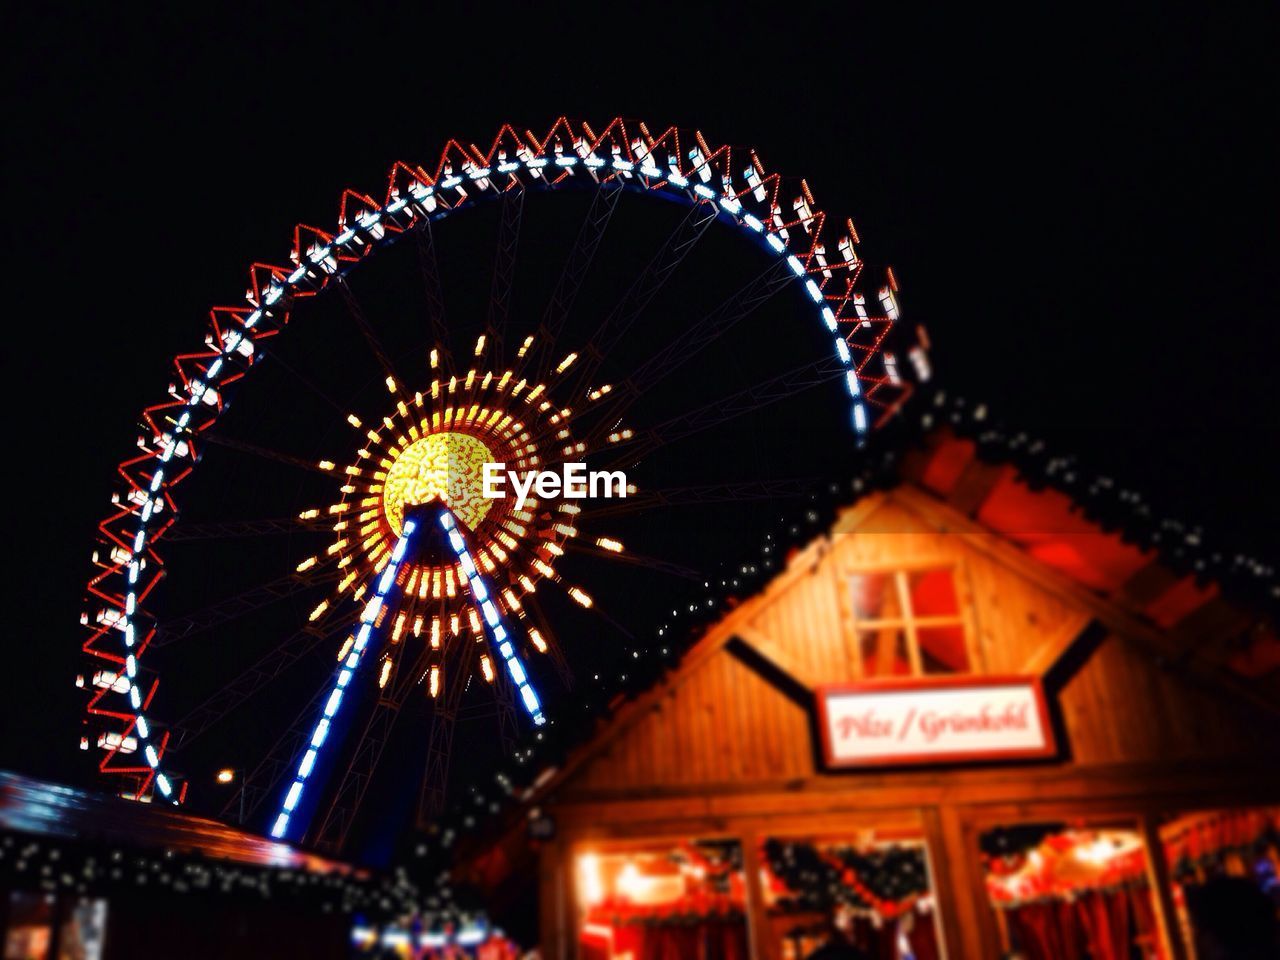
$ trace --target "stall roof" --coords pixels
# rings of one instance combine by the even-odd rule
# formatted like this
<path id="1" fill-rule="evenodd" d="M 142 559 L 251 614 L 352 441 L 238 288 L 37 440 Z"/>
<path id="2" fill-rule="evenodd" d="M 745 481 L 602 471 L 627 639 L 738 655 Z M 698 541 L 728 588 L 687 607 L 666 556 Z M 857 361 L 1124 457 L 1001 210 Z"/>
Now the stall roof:
<path id="1" fill-rule="evenodd" d="M 1275 614 L 1280 607 L 1280 580 L 1271 564 L 1224 548 L 1199 528 L 1160 515 L 1139 492 L 1083 468 L 1071 457 L 1059 455 L 1027 433 L 1000 426 L 985 407 L 937 390 L 918 399 L 906 416 L 866 451 L 863 470 L 849 485 L 831 485 L 837 507 L 849 508 L 880 490 L 913 487 L 920 502 L 937 504 L 948 523 L 964 532 L 996 535 L 1040 566 L 1069 581 L 1153 641 L 1149 646 L 1163 661 L 1205 674 L 1206 679 L 1268 711 L 1280 712 L 1280 641 Z M 528 789 L 509 791 L 527 804 L 549 795 L 582 757 L 616 732 L 623 717 L 616 716 L 604 724 L 570 724 L 588 733 L 588 744 L 551 743 L 549 756 L 567 755 L 567 764 L 541 758 L 536 747 L 526 769 L 536 772 Z M 759 594 L 783 570 L 766 562 L 759 578 L 715 600 L 716 617 Z M 804 549 L 826 531 L 786 521 L 767 535 L 772 546 Z M 640 686 L 621 684 L 609 706 L 614 713 L 632 713 L 627 707 L 663 683 L 659 674 Z M 705 634 L 706 619 L 686 625 L 692 642 Z M 697 647 L 674 669 L 684 670 Z M 479 784 L 474 794 L 492 790 Z"/>
<path id="2" fill-rule="evenodd" d="M 0 830 L 94 844 L 198 854 L 208 858 L 258 866 L 352 876 L 362 874 L 349 864 L 319 857 L 302 850 L 208 819 L 187 814 L 171 806 L 140 803 L 101 793 L 61 785 L 0 770 Z"/>

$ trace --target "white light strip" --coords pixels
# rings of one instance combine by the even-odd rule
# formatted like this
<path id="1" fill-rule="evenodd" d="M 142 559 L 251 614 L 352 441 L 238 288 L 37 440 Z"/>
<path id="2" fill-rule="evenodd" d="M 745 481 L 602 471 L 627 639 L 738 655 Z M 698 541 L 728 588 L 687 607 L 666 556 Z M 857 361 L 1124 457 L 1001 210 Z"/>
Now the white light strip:
<path id="1" fill-rule="evenodd" d="M 648 154 L 639 171 L 651 180 L 650 189 L 668 189 L 687 197 L 692 193 L 704 199 L 713 199 L 739 225 L 764 238 L 770 248 L 784 259 L 797 277 L 806 277 L 808 267 L 789 251 L 787 239 L 768 229 L 760 219 L 745 210 L 740 199 L 728 192 L 720 195 L 703 183 L 691 184 L 677 169 L 674 158 L 665 172 L 654 166 Z M 552 162 L 570 176 L 578 171 L 578 159 L 573 156 L 525 156 L 519 161 L 508 161 L 499 167 L 501 173 L 514 173 L 522 165 L 539 177 L 538 172 Z M 827 305 L 819 287 L 811 280 L 806 278 L 805 287 L 810 296 L 819 307 L 824 324 L 832 332 L 836 330 L 834 314 Z M 399 199 L 391 201 L 383 211 L 368 211 L 358 218 L 362 226 L 376 223 L 384 213 L 404 212 L 412 216 L 415 212 Z M 472 182 L 483 180 L 489 189 L 500 192 L 500 188 L 488 178 L 489 169 L 477 169 L 470 172 Z M 307 271 L 294 271 L 284 286 L 299 284 L 316 278 L 304 275 Z M 866 432 L 867 418 L 865 408 L 861 414 L 855 413 L 854 424 L 859 435 Z M 837 352 L 844 363 L 849 363 L 848 346 L 838 337 Z M 273 302 L 284 293 L 275 280 L 267 295 L 268 302 Z M 634 164 L 615 157 L 613 169 L 630 172 Z M 454 175 L 441 182 L 441 188 L 451 188 L 462 182 L 462 177 Z M 882 295 L 892 320 L 897 316 L 896 302 Z M 409 190 L 416 196 L 430 194 L 431 187 Z M 586 161 L 586 170 L 595 169 L 602 164 Z M 436 215 L 443 216 L 450 210 L 443 207 Z M 339 244 L 346 237 L 345 233 L 338 238 Z M 762 193 L 763 188 L 757 187 L 756 194 Z"/>
<path id="2" fill-rule="evenodd" d="M 189 443 L 178 435 L 187 431 L 191 420 L 191 410 L 211 395 L 219 402 L 213 385 L 224 366 L 224 357 L 238 350 L 245 337 L 241 334 L 233 332 L 223 339 L 222 353 L 209 363 L 201 380 L 192 380 L 188 385 L 187 409 L 179 416 L 173 432 L 162 434 L 158 442 L 160 467 L 154 471 L 149 488 L 150 493 L 157 494 L 164 483 L 165 465 L 176 455 L 185 457 L 190 451 Z M 127 696 L 134 716 L 134 728 L 141 742 L 150 739 L 151 727 L 142 708 L 143 696 L 137 683 L 138 663 L 134 652 L 137 630 L 134 618 L 137 608 L 137 593 L 131 588 L 125 598 L 125 609 L 117 625 L 122 630 L 126 651 L 125 667 L 128 678 Z M 142 500 L 138 529 L 133 540 L 131 555 L 125 563 L 128 569 L 128 581 L 131 587 L 136 584 L 139 558 L 147 546 L 149 524 L 159 511 L 155 508 L 163 503 L 163 497 L 153 496 Z M 143 753 L 154 774 L 154 782 L 163 797 L 176 804 L 178 800 L 171 781 L 160 769 L 161 754 L 153 744 L 147 743 Z M 246 318 L 245 328 L 253 326 L 261 316 L 256 310 Z"/>
<path id="3" fill-rule="evenodd" d="M 327 738 L 331 725 L 341 706 L 346 688 L 361 662 L 377 618 L 385 599 L 395 582 L 399 568 L 416 527 L 415 520 L 406 520 L 391 559 L 378 579 L 374 598 L 365 606 L 360 618 L 360 625 L 352 652 L 338 668 L 321 716 L 313 729 L 308 748 L 282 801 L 279 813 L 269 832 L 273 838 L 284 839 L 293 813 L 301 799 L 308 779 L 313 771 L 319 752 Z"/>
<path id="4" fill-rule="evenodd" d="M 459 531 L 452 513 L 447 509 L 442 509 L 439 518 L 440 525 L 446 531 L 449 542 L 465 570 L 469 571 L 468 582 L 473 600 L 479 603 L 491 642 L 503 660 L 525 708 L 535 725 L 540 726 L 546 722 L 538 696 L 529 679 L 526 668 L 516 652 L 500 615 L 490 596 L 490 589 L 477 571 Z"/>

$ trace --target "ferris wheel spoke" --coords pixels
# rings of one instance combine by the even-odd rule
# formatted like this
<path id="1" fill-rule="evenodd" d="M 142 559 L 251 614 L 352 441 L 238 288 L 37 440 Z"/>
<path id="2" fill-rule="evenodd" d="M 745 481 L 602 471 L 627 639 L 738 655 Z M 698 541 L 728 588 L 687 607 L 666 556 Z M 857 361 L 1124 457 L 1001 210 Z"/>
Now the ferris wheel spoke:
<path id="1" fill-rule="evenodd" d="M 314 462 L 286 453 L 212 432 L 207 432 L 201 436 L 206 441 L 222 447 L 298 468 L 307 471 L 330 475 L 329 471 Z"/>
<path id="2" fill-rule="evenodd" d="M 340 707 L 364 660 L 375 648 L 371 643 L 384 644 L 384 622 L 392 604 L 399 606 L 404 599 L 397 587 L 399 573 L 418 526 L 418 522 L 406 518 L 391 556 L 381 571 L 370 578 L 372 596 L 363 606 L 349 646 L 345 647 L 335 671 L 322 687 L 319 696 L 325 704 L 310 729 L 309 746 L 296 768 L 291 785 L 281 799 L 279 810 L 270 829 L 270 835 L 277 839 L 285 838 L 311 775 L 323 752 L 332 753 L 332 747 L 325 749 L 330 740 L 330 730 L 337 724 Z M 384 687 L 388 674 L 384 670 L 379 679 L 379 690 Z"/>
<path id="3" fill-rule="evenodd" d="M 574 594 L 579 588 L 565 586 L 561 584 L 571 599 L 590 613 L 597 615 L 629 640 L 636 640 L 634 634 L 623 624 L 613 617 L 597 603 L 592 600 L 585 602 Z"/>
<path id="4" fill-rule="evenodd" d="M 783 261 L 776 261 L 698 322 L 686 329 L 617 384 L 609 387 L 607 399 L 595 408 L 589 406 L 581 408 L 569 417 L 569 425 L 586 419 L 595 425 L 596 439 L 603 428 L 615 429 L 632 406 L 664 379 L 751 314 L 794 280 L 795 272 Z"/>
<path id="5" fill-rule="evenodd" d="M 430 826 L 445 810 L 453 739 L 457 723 L 461 699 L 467 685 L 463 682 L 449 682 L 447 677 L 442 690 L 434 700 L 428 738 L 427 755 L 419 797 L 417 822 L 420 827 Z M 463 678 L 474 669 L 477 644 L 471 643 L 454 644 L 455 654 L 446 658 L 442 669 Z"/>
<path id="6" fill-rule="evenodd" d="M 593 199 L 544 312 L 538 335 L 540 339 L 538 347 L 539 364 L 536 380 L 545 382 L 554 359 L 552 352 L 572 311 L 578 295 L 624 190 L 622 180 L 602 181 L 594 192 Z"/>
<path id="7" fill-rule="evenodd" d="M 657 558 L 627 551 L 613 551 L 591 545 L 585 542 L 572 542 L 574 552 L 587 556 L 616 561 L 642 567 L 682 579 L 701 582 L 707 579 L 706 575 L 692 568 Z"/>
<path id="8" fill-rule="evenodd" d="M 299 661 L 348 627 L 349 614 L 339 616 L 335 613 L 296 632 L 268 652 L 175 723 L 171 728 L 170 749 L 177 751 L 193 742 Z"/>
<path id="9" fill-rule="evenodd" d="M 431 332 L 437 350 L 441 352 L 445 375 L 452 375 L 454 369 L 448 328 L 431 221 L 430 217 L 424 217 L 421 224 L 413 233 Z"/>
<path id="10" fill-rule="evenodd" d="M 722 336 L 796 279 L 795 274 L 785 261 L 774 261 L 771 266 L 698 322 L 684 330 L 661 350 L 637 368 L 623 383 L 624 393 L 633 398 L 643 395 L 658 383 Z"/>
<path id="11" fill-rule="evenodd" d="M 336 411 L 344 416 L 346 415 L 345 409 L 322 388 L 293 365 L 284 360 L 277 351 L 259 340 L 256 348 L 275 365 L 286 371 L 319 398 L 329 405 Z"/>
<path id="12" fill-rule="evenodd" d="M 457 723 L 457 715 L 435 711 L 429 725 L 427 757 L 420 789 L 417 819 L 417 826 L 421 829 L 426 829 L 445 811 L 454 730 Z"/>
<path id="13" fill-rule="evenodd" d="M 626 448 L 615 463 L 636 463 L 653 451 L 677 441 L 725 423 L 816 387 L 845 377 L 850 369 L 837 358 L 829 358 L 800 366 L 768 380 L 686 412 L 648 430 L 637 432 L 633 439 L 624 441 L 618 446 Z"/>
<path id="14" fill-rule="evenodd" d="M 239 807 L 244 810 L 246 818 L 253 818 L 265 799 L 275 794 L 281 781 L 298 767 L 311 738 L 315 714 L 319 712 L 330 693 L 328 682 L 319 688 L 286 729 L 272 744 L 263 758 L 243 780 L 239 789 L 230 796 L 220 811 L 220 817 L 226 819 Z"/>
<path id="15" fill-rule="evenodd" d="M 688 212 L 616 306 L 582 349 L 573 389 L 568 392 L 569 397 L 577 398 L 588 390 L 605 357 L 609 355 L 717 218 L 718 210 L 713 203 L 698 202 Z"/>
<path id="16" fill-rule="evenodd" d="M 336 851 L 343 846 L 379 765 L 387 743 L 409 693 L 418 685 L 416 679 L 427 666 L 431 651 L 428 647 L 420 652 L 409 670 L 401 672 L 389 689 L 380 688 L 371 712 L 362 728 L 349 761 L 322 817 L 318 817 L 319 826 L 311 842 L 321 850 Z M 394 652 L 396 664 L 403 657 L 404 645 L 398 644 Z"/>
<path id="17" fill-rule="evenodd" d="M 497 671 L 491 685 L 493 689 L 492 706 L 492 716 L 495 722 L 497 737 L 502 755 L 508 758 L 514 755 L 520 730 L 518 721 L 514 687 L 504 671 Z"/>
<path id="18" fill-rule="evenodd" d="M 713 504 L 801 498 L 809 495 L 820 478 L 815 477 L 805 479 L 731 482 L 645 490 L 614 501 L 596 503 L 591 508 L 590 519 L 594 520 L 638 513 L 649 510 L 680 506 L 704 506 Z"/>
<path id="19" fill-rule="evenodd" d="M 328 518 L 302 519 L 296 516 L 292 517 L 200 523 L 178 523 L 165 532 L 165 543 L 227 539 L 237 539 L 296 533 L 328 533 L 333 526 Z"/>
<path id="20" fill-rule="evenodd" d="M 212 604 L 194 613 L 164 621 L 158 625 L 152 645 L 158 649 L 252 613 L 274 603 L 313 588 L 337 582 L 342 572 L 333 568 L 316 572 L 295 572 Z"/>
<path id="21" fill-rule="evenodd" d="M 544 649 L 542 653 L 549 658 L 565 691 L 570 691 L 575 683 L 572 669 L 558 641 L 546 615 L 539 604 L 531 596 L 525 600 L 526 611 L 543 640 Z"/>
<path id="22" fill-rule="evenodd" d="M 507 323 L 516 264 L 525 192 L 517 182 L 503 193 L 500 205 L 500 220 L 490 292 L 486 333 L 490 338 L 490 347 L 495 366 L 501 367 L 502 353 L 502 335 Z"/>
<path id="23" fill-rule="evenodd" d="M 334 279 L 348 313 L 356 324 L 363 338 L 384 374 L 389 392 L 398 393 L 400 381 L 396 374 L 394 365 L 378 337 L 376 332 L 362 309 L 345 277 L 339 274 Z"/>

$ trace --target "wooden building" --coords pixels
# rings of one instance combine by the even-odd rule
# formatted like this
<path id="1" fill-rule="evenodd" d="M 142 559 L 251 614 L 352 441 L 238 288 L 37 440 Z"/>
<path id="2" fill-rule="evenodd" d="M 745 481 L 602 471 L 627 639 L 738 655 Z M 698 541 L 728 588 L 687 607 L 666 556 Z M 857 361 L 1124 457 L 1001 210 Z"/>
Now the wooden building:
<path id="1" fill-rule="evenodd" d="M 1015 946 L 1029 956 L 1087 956 L 1079 945 L 1054 947 L 1052 938 L 1098 936 L 1088 903 L 1107 916 L 1098 890 L 1127 890 L 1123 920 L 1112 920 L 1116 956 L 1189 958 L 1195 949 L 1174 850 L 1179 838 L 1223 817 L 1273 831 L 1280 794 L 1279 679 L 1275 630 L 1262 617 L 1224 599 L 1218 585 L 1176 573 L 1153 551 L 1144 551 L 1088 521 L 1069 497 L 1051 488 L 1031 489 L 1012 465 L 979 460 L 974 441 L 939 429 L 901 461 L 900 482 L 843 508 L 833 528 L 794 553 L 763 591 L 739 604 L 699 640 L 663 682 L 623 704 L 525 803 L 554 827 L 553 838 L 537 842 L 514 830 L 490 852 L 517 874 L 537 867 L 544 958 L 682 956 L 628 945 L 627 923 L 652 925 L 694 912 L 738 931 L 697 956 L 803 958 L 821 938 L 833 883 L 855 890 L 843 921 L 865 933 L 873 957 L 992 958 Z M 902 697 L 873 703 L 892 732 L 931 709 L 944 719 L 921 743 L 895 750 L 823 742 L 858 730 L 878 690 Z M 1012 741 L 980 729 L 969 748 L 959 717 L 1004 685 L 1026 705 Z M 882 871 L 893 855 L 909 879 L 886 898 L 858 871 Z M 1030 910 L 1047 904 L 1053 930 L 1044 934 Z M 791 881 L 827 885 L 816 893 L 787 889 Z M 911 856 L 927 874 L 912 887 Z M 937 699 L 948 689 L 964 695 L 954 703 Z"/>

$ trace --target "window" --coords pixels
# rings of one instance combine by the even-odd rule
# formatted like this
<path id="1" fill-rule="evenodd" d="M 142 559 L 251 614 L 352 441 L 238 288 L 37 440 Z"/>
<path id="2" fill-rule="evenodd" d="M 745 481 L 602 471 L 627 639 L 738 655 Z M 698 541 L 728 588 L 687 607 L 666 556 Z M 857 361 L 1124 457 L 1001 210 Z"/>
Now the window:
<path id="1" fill-rule="evenodd" d="M 938 958 L 941 939 L 928 854 L 921 830 L 897 828 L 885 831 L 861 830 L 854 836 L 832 838 L 811 836 L 762 838 L 761 858 L 763 922 L 758 931 L 769 947 L 761 954 L 781 960 L 800 960 L 836 949 L 839 956 Z M 843 939 L 849 954 L 832 942 Z"/>
<path id="2" fill-rule="evenodd" d="M 581 960 L 634 960 L 653 957 L 744 958 L 749 955 L 746 919 L 746 885 L 743 850 L 739 839 L 693 839 L 685 842 L 623 842 L 600 849 L 584 849 L 576 855 L 576 887 L 579 901 L 578 956 Z"/>
<path id="3" fill-rule="evenodd" d="M 978 842 L 988 902 L 995 915 L 1001 949 L 1029 960 L 1056 960 L 1063 957 L 1128 958 L 1154 960 L 1169 956 L 1163 945 L 1144 836 L 1136 824 L 1122 822 L 1087 824 L 1076 819 L 1075 826 L 1064 823 L 1005 823 L 979 834 Z"/>
<path id="4" fill-rule="evenodd" d="M 1280 845 L 1280 806 L 1199 811 L 1173 816 L 1158 828 L 1175 914 L 1172 920 L 1189 956 L 1213 956 L 1223 949 L 1223 940 L 1232 932 L 1223 926 L 1232 926 L 1242 948 L 1246 942 L 1262 956 L 1272 944 L 1267 939 L 1280 886 L 1277 876 L 1277 849 Z"/>
<path id="5" fill-rule="evenodd" d="M 965 673 L 972 670 L 965 616 L 956 586 L 956 571 L 953 566 L 941 565 L 916 568 L 859 572 L 849 577 L 857 654 L 863 676 L 920 676 Z"/>

